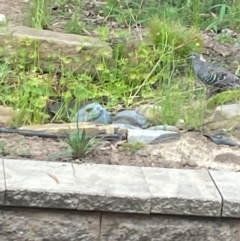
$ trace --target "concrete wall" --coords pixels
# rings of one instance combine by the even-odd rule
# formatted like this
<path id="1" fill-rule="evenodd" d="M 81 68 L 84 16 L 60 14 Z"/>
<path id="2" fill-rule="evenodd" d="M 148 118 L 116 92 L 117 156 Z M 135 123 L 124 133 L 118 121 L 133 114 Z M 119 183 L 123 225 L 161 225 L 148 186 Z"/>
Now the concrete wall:
<path id="1" fill-rule="evenodd" d="M 232 219 L 208 218 L 159 215 L 133 214 L 125 214 L 100 212 L 65 211 L 42 209 L 30 209 L 2 208 L 0 210 L 0 241 L 7 241 L 76 241 L 80 240 L 87 241 L 176 241 L 240 241 L 240 219 Z"/>

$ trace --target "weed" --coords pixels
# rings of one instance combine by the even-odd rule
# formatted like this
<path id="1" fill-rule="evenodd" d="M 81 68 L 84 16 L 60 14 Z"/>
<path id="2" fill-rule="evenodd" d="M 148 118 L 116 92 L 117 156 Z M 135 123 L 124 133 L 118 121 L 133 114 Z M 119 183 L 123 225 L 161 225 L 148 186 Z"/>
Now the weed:
<path id="1" fill-rule="evenodd" d="M 84 26 L 83 27 L 83 23 L 80 22 L 80 16 L 76 13 L 74 13 L 70 20 L 65 24 L 65 29 L 67 33 L 76 34 L 81 34 Z"/>
<path id="2" fill-rule="evenodd" d="M 40 29 L 49 29 L 50 27 L 51 20 L 50 18 L 51 14 L 50 13 L 50 9 L 49 4 L 47 0 L 31 0 L 26 10 L 25 11 L 25 21 L 27 26 Z"/>
<path id="3" fill-rule="evenodd" d="M 80 159 L 85 157 L 95 149 L 99 143 L 99 142 L 100 141 L 93 137 L 94 138 L 87 137 L 84 129 L 83 131 L 79 129 L 78 122 L 77 123 L 77 129 L 73 131 L 71 129 L 67 135 L 67 139 L 66 141 L 68 145 L 71 149 L 72 157 Z"/>
<path id="4" fill-rule="evenodd" d="M 0 141 L 0 155 L 5 156 L 10 154 L 10 151 L 7 147 L 6 143 L 4 141 Z"/>
<path id="5" fill-rule="evenodd" d="M 139 150 L 144 148 L 145 146 L 145 144 L 141 142 L 137 142 L 135 143 L 131 143 L 133 144 L 127 143 L 123 143 L 122 146 L 121 146 L 123 150 L 128 151 L 135 152 Z"/>
<path id="6" fill-rule="evenodd" d="M 197 29 L 193 28 L 187 28 L 175 22 L 165 21 L 161 20 L 157 17 L 152 18 L 148 24 L 151 38 L 157 47 L 166 50 L 164 52 L 175 53 L 180 57 L 185 57 L 193 50 L 196 52 L 202 52 L 202 47 L 201 33 Z"/>

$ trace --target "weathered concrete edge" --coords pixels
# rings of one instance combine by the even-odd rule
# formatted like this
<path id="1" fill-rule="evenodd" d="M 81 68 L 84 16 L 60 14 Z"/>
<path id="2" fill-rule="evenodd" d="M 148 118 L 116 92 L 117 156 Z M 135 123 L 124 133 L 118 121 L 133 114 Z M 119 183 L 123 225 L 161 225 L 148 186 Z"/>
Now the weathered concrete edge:
<path id="1" fill-rule="evenodd" d="M 7 199 L 10 192 L 20 192 L 24 191 L 20 189 L 18 190 L 7 190 L 6 187 L 5 171 L 3 163 L 3 159 L 0 160 L 2 163 L 0 164 L 2 167 L 1 169 L 0 167 L 0 172 L 2 168 L 3 170 L 3 176 L 4 178 L 2 187 L 0 187 L 0 205 L 3 206 L 10 206 L 6 204 L 9 202 L 8 201 Z M 229 203 L 228 200 L 223 200 L 222 198 L 221 205 L 221 210 L 219 210 L 220 215 L 222 217 L 231 217 L 231 214 L 227 215 L 222 213 L 222 208 L 224 211 L 224 204 L 228 205 L 229 207 Z M 202 215 L 196 215 L 195 213 L 191 214 L 183 214 L 175 213 L 171 210 L 170 209 L 169 213 L 165 211 L 164 213 L 159 212 L 158 214 L 165 214 L 174 215 L 174 214 L 183 216 L 187 215 L 200 216 L 205 216 L 204 214 Z M 213 178 L 208 171 L 209 174 L 212 179 L 213 182 L 216 187 L 216 189 L 221 196 L 222 197 L 223 196 L 220 192 L 216 185 L 216 183 Z M 99 211 L 109 211 L 106 209 L 99 209 L 97 210 L 89 208 L 88 210 L 82 210 L 85 211 L 94 211 L 92 210 Z M 81 210 L 78 205 L 78 207 L 74 207 L 69 208 L 63 207 L 63 209 L 72 209 Z M 240 218 L 240 212 L 238 216 L 237 214 L 236 216 L 236 212 L 233 216 L 233 217 L 238 218 Z M 206 216 L 215 217 L 219 216 L 219 215 L 212 215 L 206 214 Z M 129 212 L 127 211 L 123 213 L 132 213 L 135 211 L 133 209 L 132 212 Z M 54 203 L 52 203 L 50 208 L 54 208 Z M 149 214 L 153 212 L 149 211 L 149 213 L 144 212 L 145 213 L 145 214 Z M 47 193 L 47 195 L 50 195 L 55 193 Z M 66 192 L 62 194 L 66 196 Z M 177 195 L 174 199 L 178 199 Z M 136 213 L 139 213 L 138 211 L 136 209 Z M 59 162 L 59 165 L 63 163 Z M 99 197 L 99 195 L 96 195 L 96 197 Z M 150 207 L 150 211 L 151 209 L 153 207 Z M 21 161 L 25 161 L 23 160 L 18 160 Z M 150 192 L 149 190 L 149 194 L 151 195 Z M 124 198 L 127 199 L 128 197 L 126 197 Z M 17 204 L 16 207 L 19 207 Z M 119 212 L 118 210 L 115 211 Z M 156 212 L 153 213 L 157 214 Z M 129 197 L 130 198 L 132 198 L 133 197 Z M 178 198 L 181 199 L 181 197 Z M 40 208 L 42 207 L 40 206 L 39 206 Z M 78 198 L 80 197 L 79 195 Z M 236 206 L 236 201 L 235 204 Z M 240 202 L 239 205 L 240 207 Z M 29 205 L 30 208 L 31 206 Z M 28 206 L 24 206 L 27 207 L 28 207 Z M 140 212 L 141 213 L 144 213 L 142 212 Z"/>

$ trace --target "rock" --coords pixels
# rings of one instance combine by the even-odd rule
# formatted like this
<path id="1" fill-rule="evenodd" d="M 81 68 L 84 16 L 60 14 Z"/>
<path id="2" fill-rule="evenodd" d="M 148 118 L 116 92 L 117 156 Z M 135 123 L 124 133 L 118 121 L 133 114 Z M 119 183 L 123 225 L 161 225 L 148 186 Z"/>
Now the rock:
<path id="1" fill-rule="evenodd" d="M 211 130 L 224 129 L 228 130 L 231 129 L 240 128 L 240 108 L 239 104 L 225 104 L 227 105 L 218 106 L 215 110 L 212 115 L 207 118 L 204 122 L 204 128 L 210 129 Z"/>
<path id="2" fill-rule="evenodd" d="M 217 120 L 210 122 L 205 122 L 203 126 L 204 130 L 216 130 L 218 131 L 227 130 L 227 131 L 236 129 L 240 128 L 240 125 L 239 118 L 234 118 L 230 120 L 221 120 L 217 121 Z"/>
<path id="3" fill-rule="evenodd" d="M 113 117 L 113 121 L 114 125 L 116 123 L 126 124 L 136 126 L 143 128 L 145 128 L 149 127 L 150 124 L 146 117 L 143 116 L 138 114 L 136 110 L 125 110 L 120 112 L 115 116 Z"/>
<path id="4" fill-rule="evenodd" d="M 80 109 L 73 119 L 72 122 L 77 122 L 75 121 L 82 122 L 91 122 L 105 124 L 109 124 L 112 122 L 110 113 L 105 110 L 100 104 L 96 103 L 91 103 Z"/>
<path id="5" fill-rule="evenodd" d="M 220 112 L 220 114 L 225 116 L 225 117 L 229 119 L 235 116 L 240 116 L 240 103 L 236 103 L 238 104 L 227 104 L 219 106 L 215 109 L 215 112 Z"/>
<path id="6" fill-rule="evenodd" d="M 127 129 L 142 129 L 139 127 L 127 124 L 115 123 L 113 124 L 109 125 L 111 126 L 118 127 L 120 128 Z"/>
<path id="7" fill-rule="evenodd" d="M 168 125 L 159 125 L 155 126 L 152 126 L 146 129 L 151 130 L 163 130 L 167 131 L 178 132 L 179 130 L 177 127 Z"/>
<path id="8" fill-rule="evenodd" d="M 126 129 L 117 128 L 113 126 L 92 123 L 86 122 L 79 123 L 81 122 L 78 123 L 78 128 L 81 130 L 85 130 L 86 134 L 88 135 L 109 134 L 122 134 L 124 139 L 126 139 L 128 130 Z M 42 131 L 49 133 L 64 134 L 69 132 L 69 130 L 74 130 L 78 129 L 76 123 L 64 123 L 58 124 L 50 123 L 52 124 L 33 125 L 29 125 L 20 127 L 19 129 L 21 130 Z"/>
<path id="9" fill-rule="evenodd" d="M 176 124 L 176 127 L 179 129 L 183 129 L 186 125 L 185 121 L 183 120 L 185 119 L 179 119 Z"/>
<path id="10" fill-rule="evenodd" d="M 222 145 L 235 146 L 240 147 L 240 144 L 237 143 L 228 138 L 222 137 L 224 136 L 215 135 L 211 135 L 205 134 L 204 136 L 208 138 L 216 144 L 218 145 Z"/>
<path id="11" fill-rule="evenodd" d="M 141 142 L 147 144 L 156 144 L 163 143 L 174 140 L 179 140 L 180 138 L 180 133 L 173 132 L 169 131 L 157 130 L 149 130 L 145 129 L 143 130 L 129 129 L 128 132 L 128 143 L 132 143 Z"/>
<path id="12" fill-rule="evenodd" d="M 49 112 L 55 114 L 63 108 L 61 107 L 66 107 L 65 109 L 68 109 L 64 111 L 71 113 L 69 112 L 75 109 L 74 108 L 77 103 L 76 104 L 74 100 L 71 100 L 69 104 L 68 105 L 67 107 L 66 105 L 66 103 L 62 102 L 54 102 L 49 104 L 48 109 L 49 107 Z"/>
<path id="13" fill-rule="evenodd" d="M 4 127 L 11 126 L 9 125 L 13 124 L 13 122 L 15 118 L 19 113 L 19 111 L 13 110 L 13 108 L 0 105 L 0 125 Z"/>
<path id="14" fill-rule="evenodd" d="M 7 21 L 5 15 L 1 14 L 0 15 L 0 25 L 6 25 Z"/>
<path id="15" fill-rule="evenodd" d="M 4 49 L 1 54 L 5 56 L 10 56 L 14 57 L 15 54 L 22 51 L 26 52 L 25 61 L 26 63 L 34 61 L 28 53 L 34 52 L 36 47 L 36 40 L 39 44 L 38 54 L 40 67 L 45 71 L 49 71 L 49 67 L 55 68 L 61 62 L 63 69 L 76 73 L 85 73 L 87 72 L 96 73 L 96 66 L 102 62 L 102 57 L 106 60 L 112 60 L 112 50 L 108 43 L 101 41 L 97 38 L 85 36 L 55 32 L 47 30 L 43 30 L 21 26 L 16 26 L 14 27 L 10 27 L 5 31 L 0 33 L 0 48 Z M 64 57 L 65 61 L 60 58 Z"/>

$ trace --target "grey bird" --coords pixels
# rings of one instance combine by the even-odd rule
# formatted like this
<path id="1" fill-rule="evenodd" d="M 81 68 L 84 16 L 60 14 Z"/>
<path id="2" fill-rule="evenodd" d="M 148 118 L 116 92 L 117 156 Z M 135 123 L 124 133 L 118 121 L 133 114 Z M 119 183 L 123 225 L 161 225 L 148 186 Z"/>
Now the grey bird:
<path id="1" fill-rule="evenodd" d="M 202 55 L 195 53 L 190 53 L 188 57 L 192 60 L 194 71 L 199 80 L 205 85 L 215 87 L 213 88 L 224 90 L 236 88 L 240 88 L 240 77 L 236 75 L 235 75 L 224 68 L 216 66 L 211 63 L 209 63 L 204 59 Z"/>

